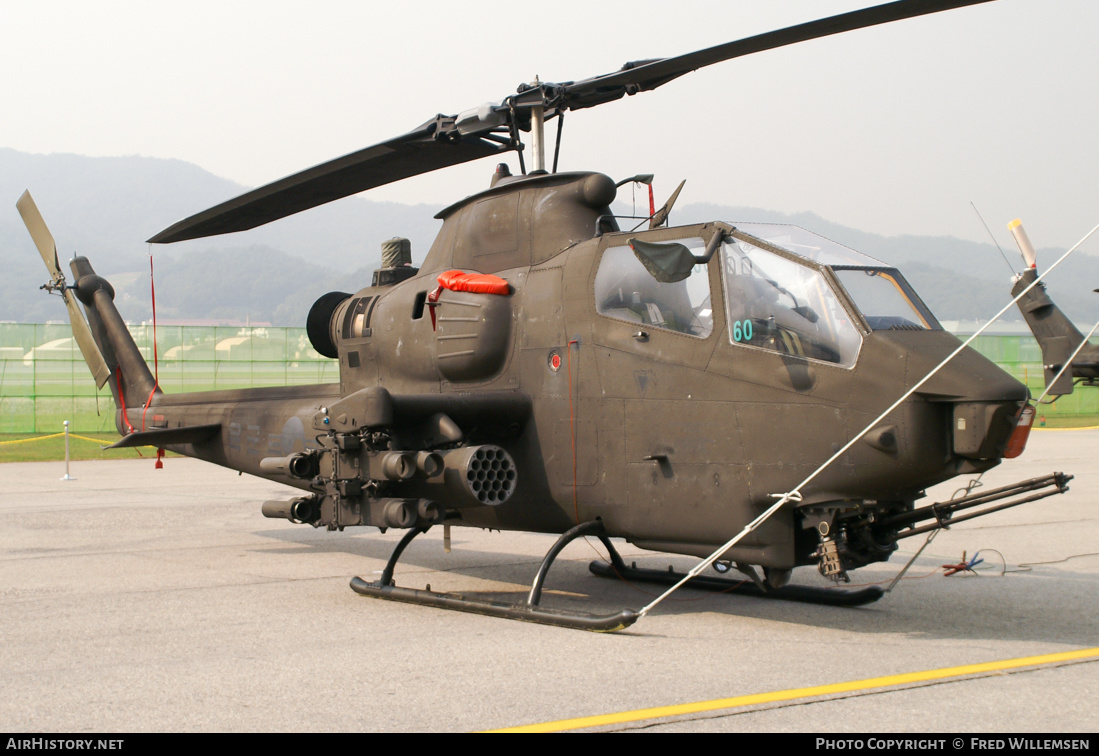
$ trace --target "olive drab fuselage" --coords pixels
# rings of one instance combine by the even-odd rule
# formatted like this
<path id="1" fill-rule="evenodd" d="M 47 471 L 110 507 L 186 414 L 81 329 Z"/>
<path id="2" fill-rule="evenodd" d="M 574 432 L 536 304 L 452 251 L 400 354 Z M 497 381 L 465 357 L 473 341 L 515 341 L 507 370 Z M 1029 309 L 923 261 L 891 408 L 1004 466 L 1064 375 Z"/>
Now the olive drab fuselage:
<path id="1" fill-rule="evenodd" d="M 601 174 L 573 173 L 509 178 L 439 213 L 443 227 L 416 276 L 328 300 L 321 350 L 335 348 L 340 364 L 340 384 L 153 396 L 151 402 L 119 413 L 119 430 L 221 426 L 210 439 L 171 446 L 185 454 L 318 493 L 319 502 L 302 521 L 339 528 L 354 524 L 401 526 L 369 509 L 384 500 L 431 500 L 451 525 L 560 533 L 581 522 L 600 520 L 608 534 L 660 551 L 707 555 L 792 488 L 953 351 L 960 343 L 926 315 L 927 327 L 874 329 L 839 283 L 836 271 L 718 223 L 620 233 L 610 210 L 614 184 Z M 811 562 L 818 539 L 810 524 L 845 513 L 908 511 L 927 487 L 961 473 L 981 471 L 998 463 L 1027 389 L 978 354 L 967 349 L 801 492 L 802 501 L 780 512 L 725 555 L 730 560 L 782 570 Z M 657 243 L 687 240 L 702 245 L 721 230 L 729 241 L 774 256 L 772 267 L 799 266 L 828 300 L 811 310 L 803 295 L 760 274 L 751 282 L 785 318 L 744 316 L 731 250 L 715 255 L 691 277 L 692 294 L 682 289 L 659 304 L 640 301 L 656 280 L 616 287 L 610 260 L 634 239 Z M 503 504 L 463 501 L 459 489 L 415 476 L 376 474 L 387 452 L 436 453 L 473 445 L 503 449 L 515 467 L 515 484 Z M 507 296 L 444 290 L 430 303 L 439 273 L 454 269 L 496 274 L 511 285 Z M 301 477 L 270 461 L 313 451 L 318 474 Z M 821 332 L 843 327 L 847 346 L 816 344 L 796 327 Z"/>
<path id="2" fill-rule="evenodd" d="M 1071 476 L 1061 473 L 917 507 L 926 488 L 957 475 L 981 472 L 1022 451 L 1032 415 L 1027 388 L 946 332 L 895 268 L 798 227 L 720 222 L 668 228 L 668 216 L 683 184 L 647 219 L 649 230 L 622 232 L 611 208 L 619 185 L 653 182 L 647 173 L 616 182 L 599 173 L 557 173 L 564 115 L 661 87 L 699 68 L 768 50 L 991 0 L 896 0 L 666 58 L 644 58 L 592 78 L 557 82 L 534 79 L 500 99 L 451 115 L 439 113 L 407 133 L 285 177 L 183 219 L 148 239 L 168 243 L 244 231 L 379 186 L 474 160 L 516 152 L 522 176 L 499 164 L 489 188 L 439 212 L 442 228 L 418 270 L 411 267 L 405 240 L 393 239 L 369 288 L 323 295 L 311 307 L 305 329 L 317 353 L 339 360 L 340 383 L 163 395 L 113 303 L 113 290 L 84 257 L 73 258 L 71 287 L 57 264 L 56 245 L 27 192 L 17 205 L 52 278 L 45 288 L 64 294 L 77 343 L 99 385 L 109 385 L 118 410 L 119 446 L 155 445 L 285 484 L 299 495 L 261 504 L 264 516 L 335 530 L 359 525 L 406 530 L 377 581 L 351 580 L 351 589 L 367 596 L 575 628 L 610 631 L 629 626 L 653 607 L 601 616 L 538 607 L 546 574 L 560 550 L 577 537 L 599 537 L 611 563 L 589 565 L 593 573 L 789 600 L 851 606 L 881 598 L 878 586 L 846 591 L 787 584 L 794 566 L 813 564 L 830 581 L 847 581 L 849 570 L 890 557 L 898 540 L 972 517 L 1066 491 Z M 410 541 L 436 524 L 561 534 L 542 561 L 523 605 L 396 586 L 393 568 Z M 614 536 L 647 549 L 707 557 L 688 576 L 626 565 L 610 541 Z M 1048 338 L 1043 353 L 1063 357 L 1066 344 L 1038 293 L 1023 307 Z M 732 581 L 697 574 L 710 563 L 721 572 L 735 566 L 748 580 Z M 557 119 L 556 142 L 549 160 L 545 126 Z"/>

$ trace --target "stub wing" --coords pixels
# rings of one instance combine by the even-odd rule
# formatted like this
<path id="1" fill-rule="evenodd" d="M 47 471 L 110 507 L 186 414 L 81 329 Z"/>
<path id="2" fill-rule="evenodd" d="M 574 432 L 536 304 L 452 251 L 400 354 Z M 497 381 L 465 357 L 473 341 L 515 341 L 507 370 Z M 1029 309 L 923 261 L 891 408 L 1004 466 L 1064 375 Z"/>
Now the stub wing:
<path id="1" fill-rule="evenodd" d="M 118 441 L 102 448 L 109 449 L 126 448 L 144 446 L 151 446 L 160 448 L 172 445 L 202 443 L 220 434 L 222 427 L 219 423 L 207 425 L 191 426 L 140 431 L 129 434 Z"/>

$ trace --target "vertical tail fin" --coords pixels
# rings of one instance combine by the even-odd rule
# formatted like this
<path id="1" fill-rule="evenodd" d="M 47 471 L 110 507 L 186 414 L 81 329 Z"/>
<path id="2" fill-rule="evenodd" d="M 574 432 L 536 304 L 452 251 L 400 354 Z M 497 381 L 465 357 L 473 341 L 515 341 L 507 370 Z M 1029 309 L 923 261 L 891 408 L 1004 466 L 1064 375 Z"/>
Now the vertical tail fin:
<path id="1" fill-rule="evenodd" d="M 99 388 L 108 382 L 119 413 L 117 422 L 120 433 L 126 434 L 128 422 L 125 417 L 126 407 L 142 407 L 159 391 L 154 378 L 113 302 L 114 290 L 108 282 L 96 274 L 86 257 L 75 257 L 70 263 L 74 284 L 68 285 L 58 262 L 55 242 L 28 190 L 23 194 L 16 205 L 50 274 L 50 282 L 43 287 L 50 291 L 59 291 L 65 299 L 75 340 Z M 83 304 L 87 320 L 77 304 L 77 300 Z"/>
<path id="2" fill-rule="evenodd" d="M 1083 378 L 1092 381 L 1099 373 L 1095 363 L 1099 352 L 1094 345 L 1084 345 L 1085 337 L 1047 294 L 1043 283 L 1039 283 L 1018 301 L 1018 306 L 1041 349 L 1047 390 L 1050 395 L 1058 396 L 1073 393 L 1073 378 Z M 1019 248 L 1027 268 L 1016 279 L 1011 295 L 1016 296 L 1037 279 L 1036 253 L 1020 221 L 1016 219 L 1009 224 L 1009 228 Z M 1071 359 L 1073 364 L 1069 370 L 1061 370 Z"/>
<path id="3" fill-rule="evenodd" d="M 1083 335 L 1047 294 L 1043 283 L 1039 283 L 1018 301 L 1018 306 L 1041 349 L 1043 365 L 1047 387 L 1051 395 L 1061 395 L 1073 393 L 1073 375 L 1071 370 L 1063 372 L 1054 385 L 1049 385 L 1084 339 Z M 1021 274 L 1012 291 L 1013 297 L 1037 278 L 1036 268 L 1030 268 Z"/>
<path id="4" fill-rule="evenodd" d="M 84 306 L 88 316 L 91 332 L 111 374 L 110 387 L 117 407 L 121 409 L 143 406 L 159 389 L 154 378 L 115 305 L 113 288 L 107 280 L 97 275 L 86 257 L 76 257 L 69 263 L 76 283 L 71 288 Z"/>

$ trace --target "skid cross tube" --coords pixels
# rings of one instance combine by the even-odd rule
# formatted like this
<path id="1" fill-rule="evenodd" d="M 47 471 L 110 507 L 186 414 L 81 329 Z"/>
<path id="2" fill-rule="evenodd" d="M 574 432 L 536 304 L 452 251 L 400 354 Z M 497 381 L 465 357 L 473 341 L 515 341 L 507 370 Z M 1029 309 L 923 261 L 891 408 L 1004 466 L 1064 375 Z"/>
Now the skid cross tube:
<path id="1" fill-rule="evenodd" d="M 392 553 L 382 573 L 379 583 L 384 586 L 389 586 L 393 585 L 393 575 L 396 564 L 405 549 L 415 537 L 428 531 L 432 527 L 429 525 L 410 529 L 404 536 Z"/>
<path id="2" fill-rule="evenodd" d="M 392 553 L 378 582 L 368 583 L 357 576 L 351 580 L 350 587 L 361 595 L 389 600 L 563 627 L 601 632 L 612 632 L 631 626 L 641 615 L 628 608 L 608 616 L 549 609 L 539 606 L 543 584 L 553 562 L 566 545 L 577 538 L 590 535 L 598 537 L 610 549 L 610 545 L 601 522 L 593 521 L 578 525 L 561 535 L 544 557 L 525 602 L 518 604 L 483 600 L 460 595 L 399 587 L 393 583 L 393 571 L 402 552 L 415 537 L 429 530 L 430 526 L 411 529 L 402 539 Z"/>
<path id="3" fill-rule="evenodd" d="M 542 587 L 551 565 L 562 550 L 572 541 L 579 537 L 588 536 L 597 536 L 610 551 L 616 554 L 605 535 L 604 529 L 600 521 L 592 521 L 577 525 L 562 535 L 547 553 L 542 562 L 537 573 L 527 600 L 527 605 L 532 607 L 538 605 L 541 597 Z"/>

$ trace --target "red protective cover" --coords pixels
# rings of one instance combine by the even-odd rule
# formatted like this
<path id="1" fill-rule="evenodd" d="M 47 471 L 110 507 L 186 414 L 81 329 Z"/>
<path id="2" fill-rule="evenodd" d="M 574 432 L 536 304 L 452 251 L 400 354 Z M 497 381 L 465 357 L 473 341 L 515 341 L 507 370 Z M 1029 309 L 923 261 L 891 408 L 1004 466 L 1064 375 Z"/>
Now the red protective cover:
<path id="1" fill-rule="evenodd" d="M 495 275 L 467 273 L 457 270 L 450 270 L 438 276 L 438 281 L 441 287 L 451 290 L 502 295 L 509 295 L 510 287 L 507 281 Z"/>

